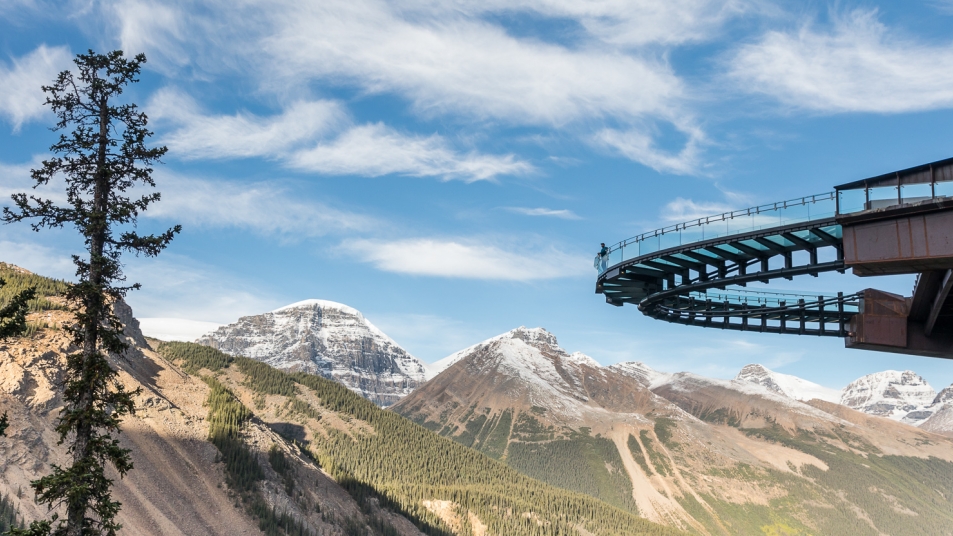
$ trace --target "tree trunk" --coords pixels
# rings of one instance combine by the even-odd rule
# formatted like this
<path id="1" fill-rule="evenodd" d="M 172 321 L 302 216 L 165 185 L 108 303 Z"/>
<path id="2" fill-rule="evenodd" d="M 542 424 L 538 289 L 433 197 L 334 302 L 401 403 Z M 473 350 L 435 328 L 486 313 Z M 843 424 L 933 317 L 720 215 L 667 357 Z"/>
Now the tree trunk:
<path id="1" fill-rule="evenodd" d="M 82 369 L 81 374 L 88 389 L 82 394 L 74 409 L 82 415 L 76 424 L 76 433 L 73 443 L 73 461 L 74 467 L 90 457 L 89 446 L 93 431 L 89 416 L 95 392 L 100 387 L 96 364 L 100 324 L 105 303 L 102 288 L 104 263 L 103 258 L 106 236 L 109 193 L 109 180 L 106 164 L 109 128 L 108 101 L 103 96 L 98 103 L 100 119 L 93 208 L 90 237 L 89 282 L 91 289 L 84 295 L 83 306 L 87 315 L 83 327 Z M 89 508 L 90 496 L 85 494 L 69 498 L 67 505 L 67 536 L 83 536 L 84 519 Z"/>

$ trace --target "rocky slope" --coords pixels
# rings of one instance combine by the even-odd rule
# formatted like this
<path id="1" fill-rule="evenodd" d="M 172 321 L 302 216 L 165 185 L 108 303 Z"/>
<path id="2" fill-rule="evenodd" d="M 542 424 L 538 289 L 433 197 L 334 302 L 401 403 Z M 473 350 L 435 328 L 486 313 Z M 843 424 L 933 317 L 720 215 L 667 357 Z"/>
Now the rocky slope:
<path id="1" fill-rule="evenodd" d="M 240 318 L 236 323 L 224 326 L 200 338 L 197 342 L 207 345 L 233 355 L 241 355 L 262 361 L 278 369 L 308 372 L 341 382 L 355 392 L 382 406 L 390 405 L 408 394 L 426 379 L 426 365 L 408 353 L 367 320 L 359 311 L 342 304 L 321 300 L 307 300 L 289 305 L 268 313 Z"/>
<path id="2" fill-rule="evenodd" d="M 829 401 L 835 394 L 792 377 L 760 381 L 771 375 L 751 367 L 733 381 L 714 380 L 687 373 L 665 374 L 637 362 L 603 367 L 581 354 L 570 354 L 559 347 L 554 336 L 541 329 L 520 328 L 456 353 L 447 369 L 391 408 L 439 433 L 503 461 L 526 474 L 569 489 L 583 492 L 656 521 L 691 531 L 712 534 L 942 534 L 953 522 L 953 440 L 891 420 L 870 416 Z M 794 398 L 820 392 L 828 401 L 812 396 L 809 404 Z M 924 490 L 937 490 L 927 498 Z"/>
<path id="3" fill-rule="evenodd" d="M 130 449 L 135 468 L 114 486 L 114 497 L 123 503 L 119 518 L 125 534 L 201 535 L 265 534 L 269 536 L 349 536 L 486 535 L 537 536 L 576 533 L 597 536 L 640 535 L 675 536 L 680 533 L 614 508 L 588 496 L 570 493 L 527 477 L 498 462 L 430 432 L 366 400 L 339 383 L 312 374 L 280 371 L 251 358 L 231 357 L 215 349 L 192 343 L 162 343 L 142 338 L 130 309 L 121 304 L 116 310 L 125 322 L 129 353 L 111 360 L 127 390 L 142 389 L 136 400 L 136 414 L 123 420 L 120 445 Z M 10 414 L 7 436 L 0 438 L 0 495 L 26 523 L 50 514 L 34 504 L 28 482 L 50 471 L 51 464 L 69 462 L 53 428 L 62 402 L 60 388 L 66 353 L 74 351 L 63 328 L 72 318 L 63 310 L 46 310 L 30 315 L 31 335 L 0 343 L 0 412 Z"/>
<path id="4" fill-rule="evenodd" d="M 229 486 L 219 452 L 209 440 L 208 408 L 204 405 L 210 389 L 206 383 L 185 373 L 151 349 L 135 325 L 129 307 L 121 303 L 116 311 L 126 322 L 125 334 L 133 345 L 126 357 L 111 361 L 120 372 L 120 380 L 129 390 L 139 388 L 136 416 L 125 418 L 119 438 L 123 447 L 131 449 L 134 470 L 116 483 L 114 495 L 123 505 L 119 518 L 125 534 L 206 535 L 262 534 L 258 520 L 251 517 L 242 506 L 236 491 Z M 7 436 L 0 438 L 0 495 L 9 496 L 25 521 L 48 516 L 45 508 L 35 505 L 29 481 L 49 472 L 51 464 L 67 464 L 68 458 L 53 429 L 62 404 L 60 387 L 66 353 L 74 350 L 63 327 L 71 318 L 67 312 L 54 310 L 30 314 L 30 322 L 49 326 L 28 337 L 0 342 L 0 413 L 7 412 L 11 418 Z M 244 435 L 254 455 L 267 470 L 260 484 L 266 508 L 274 508 L 315 533 L 340 535 L 351 534 L 352 526 L 369 526 L 377 519 L 295 447 L 258 419 L 247 424 Z M 282 451 L 297 491 L 287 493 L 288 477 L 276 474 L 266 460 L 271 450 Z M 402 535 L 421 534 L 410 522 L 389 513 Z"/>

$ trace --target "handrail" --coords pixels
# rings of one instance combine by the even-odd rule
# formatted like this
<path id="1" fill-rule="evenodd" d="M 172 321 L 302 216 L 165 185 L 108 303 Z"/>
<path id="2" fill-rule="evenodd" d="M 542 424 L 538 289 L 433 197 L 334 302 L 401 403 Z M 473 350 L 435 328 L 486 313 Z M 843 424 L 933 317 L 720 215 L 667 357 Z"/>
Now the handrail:
<path id="1" fill-rule="evenodd" d="M 738 217 L 749 216 L 815 203 L 821 201 L 836 200 L 836 195 L 833 191 L 822 194 L 818 194 L 785 201 L 776 202 L 755 207 L 727 212 L 721 214 L 699 218 L 646 232 L 618 242 L 609 248 L 610 252 L 638 243 L 647 239 L 661 236 L 669 233 L 676 232 L 692 227 L 697 227 L 715 222 L 724 221 Z"/>

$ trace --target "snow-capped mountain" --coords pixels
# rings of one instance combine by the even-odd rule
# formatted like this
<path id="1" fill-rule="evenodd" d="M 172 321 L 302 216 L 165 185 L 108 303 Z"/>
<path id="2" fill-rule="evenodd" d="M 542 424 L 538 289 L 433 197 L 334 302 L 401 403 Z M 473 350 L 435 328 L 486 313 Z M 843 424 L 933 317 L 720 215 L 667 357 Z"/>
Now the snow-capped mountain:
<path id="1" fill-rule="evenodd" d="M 431 368 L 443 371 L 390 408 L 414 422 L 501 461 L 530 476 L 598 498 L 658 522 L 707 533 L 700 519 L 719 519 L 725 529 L 710 532 L 727 534 L 761 532 L 758 525 L 747 531 L 737 522 L 751 514 L 746 503 L 811 487 L 820 506 L 806 512 L 797 501 L 768 507 L 771 517 L 793 506 L 784 516 L 826 527 L 826 534 L 852 534 L 858 517 L 871 518 L 884 512 L 881 502 L 843 508 L 845 487 L 856 485 L 859 494 L 870 493 L 871 484 L 844 464 L 877 463 L 883 452 L 901 452 L 919 459 L 952 460 L 951 440 L 895 421 L 866 415 L 836 403 L 840 392 L 757 366 L 749 366 L 734 380 L 712 379 L 689 373 L 664 373 L 637 361 L 603 367 L 583 353 L 571 354 L 558 346 L 556 336 L 542 329 L 521 327 L 452 354 Z M 696 508 L 687 510 L 678 497 L 696 496 Z M 845 462 L 837 452 L 868 451 Z M 894 485 L 889 476 L 877 485 L 884 490 Z M 832 516 L 845 516 L 838 528 L 831 524 Z M 950 471 L 947 462 L 936 462 L 941 471 Z M 884 526 L 881 533 L 904 533 Z M 935 482 L 948 482 L 944 472 Z"/>
<path id="2" fill-rule="evenodd" d="M 868 414 L 881 416 L 916 425 L 928 418 L 933 412 L 931 407 L 937 394 L 927 381 L 912 371 L 899 371 L 889 370 L 864 376 L 856 380 L 844 388 L 839 403 Z"/>
<path id="3" fill-rule="evenodd" d="M 831 402 L 839 402 L 842 394 L 840 391 L 817 384 L 792 375 L 775 372 L 759 364 L 749 364 L 742 368 L 735 378 L 736 381 L 746 382 L 760 385 L 773 392 L 797 400 L 805 401 L 813 399 L 818 399 Z"/>
<path id="4" fill-rule="evenodd" d="M 369 321 L 357 309 L 335 302 L 311 299 L 295 303 L 264 314 L 240 318 L 236 323 L 223 326 L 196 341 L 233 355 L 241 355 L 259 360 L 280 369 L 305 371 L 336 380 L 377 404 L 387 406 L 405 396 L 426 380 L 427 369 L 423 362 L 408 353 Z"/>

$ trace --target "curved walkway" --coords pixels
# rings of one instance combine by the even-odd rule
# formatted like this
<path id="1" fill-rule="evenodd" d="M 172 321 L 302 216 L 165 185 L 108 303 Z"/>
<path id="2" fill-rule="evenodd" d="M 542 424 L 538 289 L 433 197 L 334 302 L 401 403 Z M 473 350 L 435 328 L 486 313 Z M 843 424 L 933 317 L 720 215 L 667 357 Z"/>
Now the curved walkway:
<path id="1" fill-rule="evenodd" d="M 606 266 L 598 276 L 596 292 L 604 294 L 607 302 L 614 305 L 635 304 L 648 316 L 669 322 L 725 329 L 843 337 L 850 318 L 858 312 L 859 295 L 803 295 L 743 289 L 749 283 L 785 279 L 831 271 L 845 272 L 841 228 L 834 219 L 835 198 L 833 192 L 697 219 L 634 237 L 613 246 Z M 626 258 L 626 250 L 635 256 Z"/>

